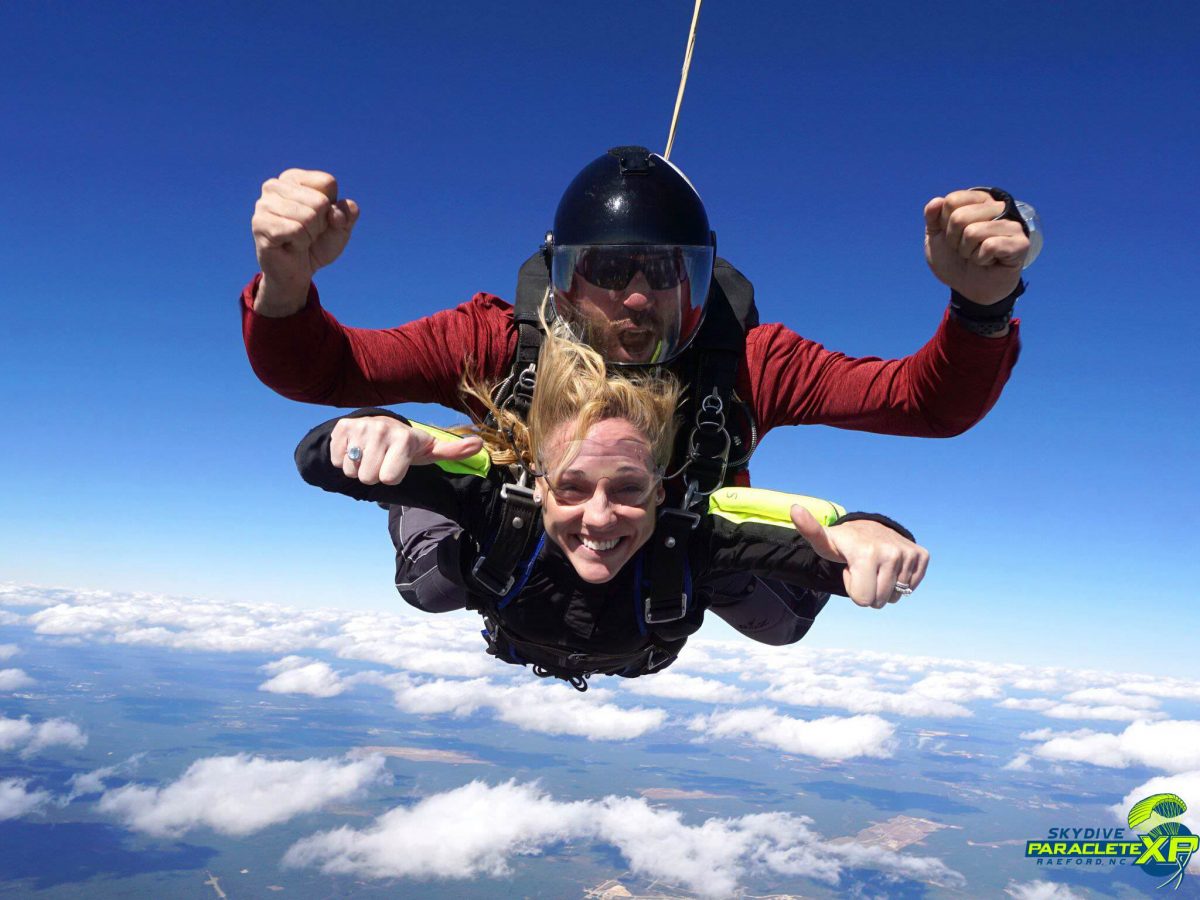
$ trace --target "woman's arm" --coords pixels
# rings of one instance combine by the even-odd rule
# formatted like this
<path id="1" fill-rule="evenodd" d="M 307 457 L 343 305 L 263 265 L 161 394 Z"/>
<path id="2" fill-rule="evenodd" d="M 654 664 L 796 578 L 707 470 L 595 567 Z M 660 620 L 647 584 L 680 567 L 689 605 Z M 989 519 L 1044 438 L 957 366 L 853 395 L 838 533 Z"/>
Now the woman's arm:
<path id="1" fill-rule="evenodd" d="M 463 524 L 465 510 L 471 505 L 467 495 L 476 495 L 486 482 L 491 465 L 477 437 L 462 438 L 415 423 L 386 410 L 366 409 L 324 423 L 311 430 L 299 444 L 294 457 L 303 480 L 323 489 L 367 501 L 414 506 L 434 510 Z"/>
<path id="2" fill-rule="evenodd" d="M 805 537 L 814 551 L 824 560 L 846 564 L 842 575 L 846 594 L 858 605 L 879 608 L 913 592 L 923 579 L 929 560 L 929 551 L 915 543 L 910 532 L 886 517 L 871 514 L 859 513 L 844 517 L 830 526 L 821 525 L 806 508 L 798 504 L 791 508 L 791 518 L 798 532 Z"/>
<path id="3" fill-rule="evenodd" d="M 861 605 L 878 607 L 900 598 L 894 589 L 898 581 L 913 590 L 923 577 L 929 553 L 914 543 L 906 529 L 886 517 L 867 513 L 846 514 L 842 507 L 821 499 L 759 489 L 735 488 L 713 493 L 704 526 L 708 544 L 703 560 L 705 578 L 740 572 L 776 579 L 801 587 L 848 596 Z"/>

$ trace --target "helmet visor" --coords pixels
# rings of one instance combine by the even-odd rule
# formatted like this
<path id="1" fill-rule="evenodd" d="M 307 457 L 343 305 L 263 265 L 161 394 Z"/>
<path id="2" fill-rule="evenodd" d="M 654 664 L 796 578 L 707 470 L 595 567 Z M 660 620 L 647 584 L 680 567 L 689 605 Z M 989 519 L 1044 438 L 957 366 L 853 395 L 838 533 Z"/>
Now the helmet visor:
<path id="1" fill-rule="evenodd" d="M 609 363 L 637 365 L 668 363 L 687 347 L 700 327 L 713 269 L 714 254 L 712 246 L 648 245 L 567 245 L 553 247 L 552 270 L 555 309 L 579 339 L 594 347 Z"/>

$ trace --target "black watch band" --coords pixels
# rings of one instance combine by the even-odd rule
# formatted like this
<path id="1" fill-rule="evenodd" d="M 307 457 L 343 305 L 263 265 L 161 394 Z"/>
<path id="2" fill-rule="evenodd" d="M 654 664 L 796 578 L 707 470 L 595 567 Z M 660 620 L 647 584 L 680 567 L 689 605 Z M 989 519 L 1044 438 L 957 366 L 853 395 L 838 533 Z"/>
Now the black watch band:
<path id="1" fill-rule="evenodd" d="M 970 189 L 988 193 L 992 198 L 1005 204 L 1004 210 L 996 219 L 1003 219 L 1013 221 L 1021 225 L 1024 233 L 1028 238 L 1030 234 L 1030 226 L 1019 210 L 1015 198 L 1009 193 L 1001 188 L 986 186 L 977 186 Z"/>

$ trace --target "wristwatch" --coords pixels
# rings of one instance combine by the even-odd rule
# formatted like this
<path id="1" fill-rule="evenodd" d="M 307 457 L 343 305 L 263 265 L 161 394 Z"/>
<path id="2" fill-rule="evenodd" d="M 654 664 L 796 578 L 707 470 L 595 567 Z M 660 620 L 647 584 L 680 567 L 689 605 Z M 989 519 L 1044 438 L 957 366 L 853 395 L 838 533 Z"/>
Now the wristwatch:
<path id="1" fill-rule="evenodd" d="M 1005 219 L 1019 223 L 1030 242 L 1030 247 L 1023 264 L 1023 270 L 1030 267 L 1040 253 L 1043 245 L 1043 232 L 1039 216 L 1035 208 L 1025 201 L 1017 200 L 1009 193 L 1000 188 L 985 186 L 978 186 L 971 189 L 986 192 L 994 199 L 1005 203 L 1005 209 L 995 219 Z"/>

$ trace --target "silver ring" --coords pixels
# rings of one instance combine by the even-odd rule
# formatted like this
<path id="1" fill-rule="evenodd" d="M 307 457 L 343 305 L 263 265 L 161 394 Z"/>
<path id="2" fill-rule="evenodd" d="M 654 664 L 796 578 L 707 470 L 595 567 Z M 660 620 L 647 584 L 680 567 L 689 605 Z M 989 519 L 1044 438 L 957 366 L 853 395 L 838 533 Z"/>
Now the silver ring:
<path id="1" fill-rule="evenodd" d="M 350 446 L 347 452 L 347 456 L 351 461 L 356 462 L 360 461 L 362 459 L 363 453 L 362 449 L 357 446 Z"/>
<path id="2" fill-rule="evenodd" d="M 894 587 L 894 591 L 905 596 L 913 593 L 913 588 L 906 583 L 897 581 Z"/>

